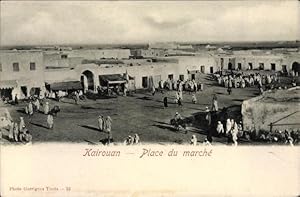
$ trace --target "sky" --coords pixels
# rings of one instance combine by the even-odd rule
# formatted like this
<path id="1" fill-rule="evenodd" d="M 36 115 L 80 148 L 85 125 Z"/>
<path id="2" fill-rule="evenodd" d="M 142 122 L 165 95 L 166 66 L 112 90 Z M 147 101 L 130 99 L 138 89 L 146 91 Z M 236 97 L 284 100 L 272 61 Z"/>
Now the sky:
<path id="1" fill-rule="evenodd" d="M 185 2 L 181 1 L 114 1 L 110 2 L 104 1 L 1 1 L 1 45 L 35 45 L 58 44 L 108 44 L 131 43 L 168 42 L 197 42 L 220 41 L 268 41 L 299 40 L 300 34 L 300 14 L 299 1 L 192 1 Z"/>

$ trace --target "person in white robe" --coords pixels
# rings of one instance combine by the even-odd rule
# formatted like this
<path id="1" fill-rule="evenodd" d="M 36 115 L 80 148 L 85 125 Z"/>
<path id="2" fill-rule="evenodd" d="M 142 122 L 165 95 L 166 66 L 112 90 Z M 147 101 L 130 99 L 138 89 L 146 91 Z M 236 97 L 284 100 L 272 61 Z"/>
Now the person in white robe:
<path id="1" fill-rule="evenodd" d="M 54 124 L 53 115 L 52 114 L 48 114 L 47 119 L 47 124 L 49 129 L 53 129 Z"/>
<path id="2" fill-rule="evenodd" d="M 46 102 L 44 108 L 44 114 L 46 114 L 46 116 L 49 112 L 50 108 L 49 109 L 49 104 L 50 103 Z"/>
<path id="3" fill-rule="evenodd" d="M 98 127 L 100 131 L 103 131 L 103 116 L 99 115 L 98 120 Z"/>
<path id="4" fill-rule="evenodd" d="M 19 138 L 19 127 L 18 123 L 14 123 L 13 133 L 14 135 L 14 141 L 16 142 L 20 141 L 18 140 Z"/>
<path id="5" fill-rule="evenodd" d="M 228 135 L 230 133 L 232 126 L 230 119 L 227 119 L 226 124 L 226 135 Z"/>
<path id="6" fill-rule="evenodd" d="M 222 125 L 221 121 L 218 121 L 217 128 L 218 129 L 216 129 L 218 134 L 220 135 L 225 133 L 224 130 L 223 123 Z"/>
<path id="7" fill-rule="evenodd" d="M 19 130 L 20 131 L 26 126 L 24 120 L 24 118 L 22 117 L 20 117 Z"/>

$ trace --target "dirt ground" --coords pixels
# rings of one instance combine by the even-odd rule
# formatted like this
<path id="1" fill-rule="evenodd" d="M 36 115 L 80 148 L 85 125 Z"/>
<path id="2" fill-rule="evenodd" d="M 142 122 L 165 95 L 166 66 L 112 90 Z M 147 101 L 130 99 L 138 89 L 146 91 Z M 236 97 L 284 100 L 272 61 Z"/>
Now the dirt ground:
<path id="1" fill-rule="evenodd" d="M 31 119 L 24 113 L 25 101 L 16 106 L 4 104 L 0 107 L 4 107 L 8 108 L 14 120 L 19 122 L 19 117 L 23 116 L 27 127 L 33 137 L 33 143 L 44 142 L 68 142 L 91 143 L 99 143 L 107 137 L 107 134 L 98 130 L 97 121 L 98 115 L 109 116 L 113 119 L 112 127 L 113 137 L 115 142 L 123 142 L 128 135 L 138 134 L 142 143 L 188 143 L 194 133 L 200 143 L 204 141 L 206 132 L 203 128 L 193 125 L 189 125 L 187 129 L 188 133 L 186 134 L 182 131 L 176 131 L 169 123 L 177 111 L 184 117 L 190 117 L 200 112 L 204 111 L 206 106 L 211 106 L 212 96 L 216 93 L 218 100 L 219 108 L 241 105 L 242 101 L 251 97 L 258 95 L 258 88 L 233 89 L 232 95 L 228 95 L 225 87 L 220 87 L 213 81 L 207 79 L 203 79 L 204 87 L 204 91 L 199 91 L 196 95 L 198 101 L 197 105 L 192 103 L 191 93 L 183 93 L 183 105 L 181 108 L 174 103 L 175 91 L 165 91 L 164 94 L 157 92 L 154 97 L 148 91 L 139 91 L 132 96 L 93 100 L 80 101 L 78 105 L 74 104 L 73 100 L 64 98 L 60 102 L 49 100 L 50 108 L 56 105 L 60 106 L 61 111 L 54 119 L 54 130 L 49 130 L 46 126 L 46 115 L 39 113 L 35 113 Z M 214 143 L 226 143 L 226 137 L 213 137 Z M 168 95 L 169 107 L 164 109 L 162 100 L 165 95 Z M 7 135 L 2 137 L 7 141 Z"/>

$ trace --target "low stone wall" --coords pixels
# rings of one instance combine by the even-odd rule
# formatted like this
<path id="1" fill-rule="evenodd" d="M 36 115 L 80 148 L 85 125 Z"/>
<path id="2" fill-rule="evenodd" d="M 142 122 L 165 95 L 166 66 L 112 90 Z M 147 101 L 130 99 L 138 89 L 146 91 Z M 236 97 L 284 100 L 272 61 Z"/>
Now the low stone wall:
<path id="1" fill-rule="evenodd" d="M 270 130 L 270 124 L 273 123 L 272 130 L 279 130 L 300 128 L 300 124 L 298 125 L 300 117 L 300 110 L 298 102 L 269 102 L 264 99 L 268 96 L 267 92 L 266 94 L 244 101 L 242 105 L 242 111 L 241 109 L 242 114 L 243 124 L 244 130 L 251 131 Z"/>

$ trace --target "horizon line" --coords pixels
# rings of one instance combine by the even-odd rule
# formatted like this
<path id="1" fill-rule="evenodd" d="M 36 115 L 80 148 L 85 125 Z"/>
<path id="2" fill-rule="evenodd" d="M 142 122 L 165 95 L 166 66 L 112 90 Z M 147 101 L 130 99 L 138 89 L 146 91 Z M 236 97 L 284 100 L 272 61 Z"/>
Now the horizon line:
<path id="1" fill-rule="evenodd" d="M 270 42 L 268 43 L 277 42 L 299 42 L 298 38 L 294 40 L 257 40 L 249 41 L 251 40 L 241 41 L 163 41 L 143 42 L 134 42 L 122 43 L 124 42 L 116 43 L 70 43 L 63 43 L 43 44 L 4 44 L 6 45 L 1 44 L 0 48 L 4 47 L 23 46 L 62 46 L 77 45 L 75 46 L 84 45 L 145 45 L 159 43 L 169 43 L 188 44 L 200 44 L 219 43 L 259 43 Z"/>

